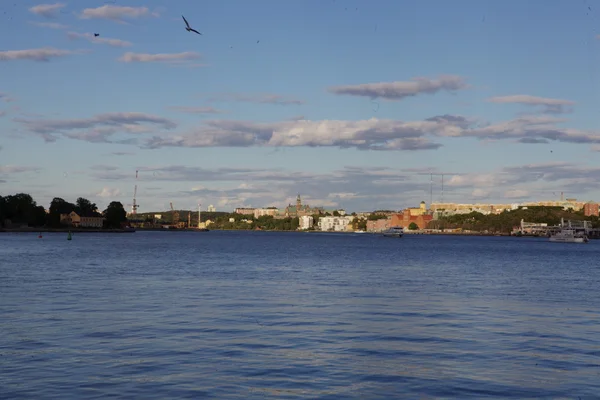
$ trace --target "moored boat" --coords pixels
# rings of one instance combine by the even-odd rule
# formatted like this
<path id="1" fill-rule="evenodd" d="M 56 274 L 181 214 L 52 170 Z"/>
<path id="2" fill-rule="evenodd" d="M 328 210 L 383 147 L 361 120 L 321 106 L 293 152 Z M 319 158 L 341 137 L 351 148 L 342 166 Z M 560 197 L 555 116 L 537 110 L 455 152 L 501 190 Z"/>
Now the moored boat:
<path id="1" fill-rule="evenodd" d="M 585 234 L 577 232 L 573 229 L 562 229 L 554 234 L 550 236 L 549 241 L 551 242 L 574 243 L 587 243 L 589 240 Z"/>
<path id="2" fill-rule="evenodd" d="M 398 226 L 394 226 L 389 228 L 382 233 L 384 237 L 402 237 L 404 233 L 403 227 Z"/>

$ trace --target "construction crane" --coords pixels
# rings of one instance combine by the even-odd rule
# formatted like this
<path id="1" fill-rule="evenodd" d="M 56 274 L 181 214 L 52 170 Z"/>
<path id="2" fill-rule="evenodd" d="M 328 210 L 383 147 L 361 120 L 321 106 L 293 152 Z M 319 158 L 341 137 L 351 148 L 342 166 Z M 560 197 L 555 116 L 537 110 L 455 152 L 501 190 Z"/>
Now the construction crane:
<path id="1" fill-rule="evenodd" d="M 137 188 L 138 170 L 136 170 L 136 183 L 134 187 L 134 192 L 133 199 L 132 210 L 131 214 L 134 215 L 135 215 L 137 214 L 137 210 L 139 206 L 136 202 Z"/>
<path id="2" fill-rule="evenodd" d="M 176 228 L 179 222 L 179 214 L 176 210 L 175 212 L 172 202 L 170 202 L 170 206 L 172 214 L 172 223 Z"/>

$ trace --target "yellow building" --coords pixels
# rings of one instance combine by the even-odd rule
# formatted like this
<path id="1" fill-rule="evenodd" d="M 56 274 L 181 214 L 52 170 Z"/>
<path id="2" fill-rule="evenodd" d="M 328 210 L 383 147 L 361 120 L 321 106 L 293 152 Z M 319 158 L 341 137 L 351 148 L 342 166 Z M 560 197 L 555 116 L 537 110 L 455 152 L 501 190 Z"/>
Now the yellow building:
<path id="1" fill-rule="evenodd" d="M 78 215 L 74 210 L 70 214 L 60 214 L 60 223 L 64 225 L 76 227 L 89 228 L 103 228 L 104 217 L 86 216 L 82 216 Z"/>
<path id="2" fill-rule="evenodd" d="M 410 216 L 418 216 L 423 215 L 427 213 L 426 203 L 423 200 L 418 208 L 408 208 L 403 211 L 405 212 L 409 212 Z"/>

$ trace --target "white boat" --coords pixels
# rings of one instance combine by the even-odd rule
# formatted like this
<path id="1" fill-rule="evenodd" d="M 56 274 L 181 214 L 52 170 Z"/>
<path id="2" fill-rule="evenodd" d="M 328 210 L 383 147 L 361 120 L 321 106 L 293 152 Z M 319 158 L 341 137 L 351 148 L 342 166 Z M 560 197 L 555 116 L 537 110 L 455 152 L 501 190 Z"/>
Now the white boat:
<path id="1" fill-rule="evenodd" d="M 404 233 L 403 227 L 397 226 L 393 227 L 391 227 L 382 233 L 384 237 L 402 237 Z"/>
<path id="2" fill-rule="evenodd" d="M 589 240 L 585 234 L 576 232 L 574 229 L 561 229 L 560 231 L 550 236 L 549 241 L 553 242 L 572 243 L 587 243 Z"/>

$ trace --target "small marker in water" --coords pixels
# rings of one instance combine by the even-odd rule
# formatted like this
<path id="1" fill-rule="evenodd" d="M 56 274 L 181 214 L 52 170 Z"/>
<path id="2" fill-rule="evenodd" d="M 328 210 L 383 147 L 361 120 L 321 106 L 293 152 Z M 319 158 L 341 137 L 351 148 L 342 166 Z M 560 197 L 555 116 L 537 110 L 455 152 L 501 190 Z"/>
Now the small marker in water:
<path id="1" fill-rule="evenodd" d="M 40 231 L 38 238 L 40 238 L 41 240 L 42 236 L 41 232 Z"/>

